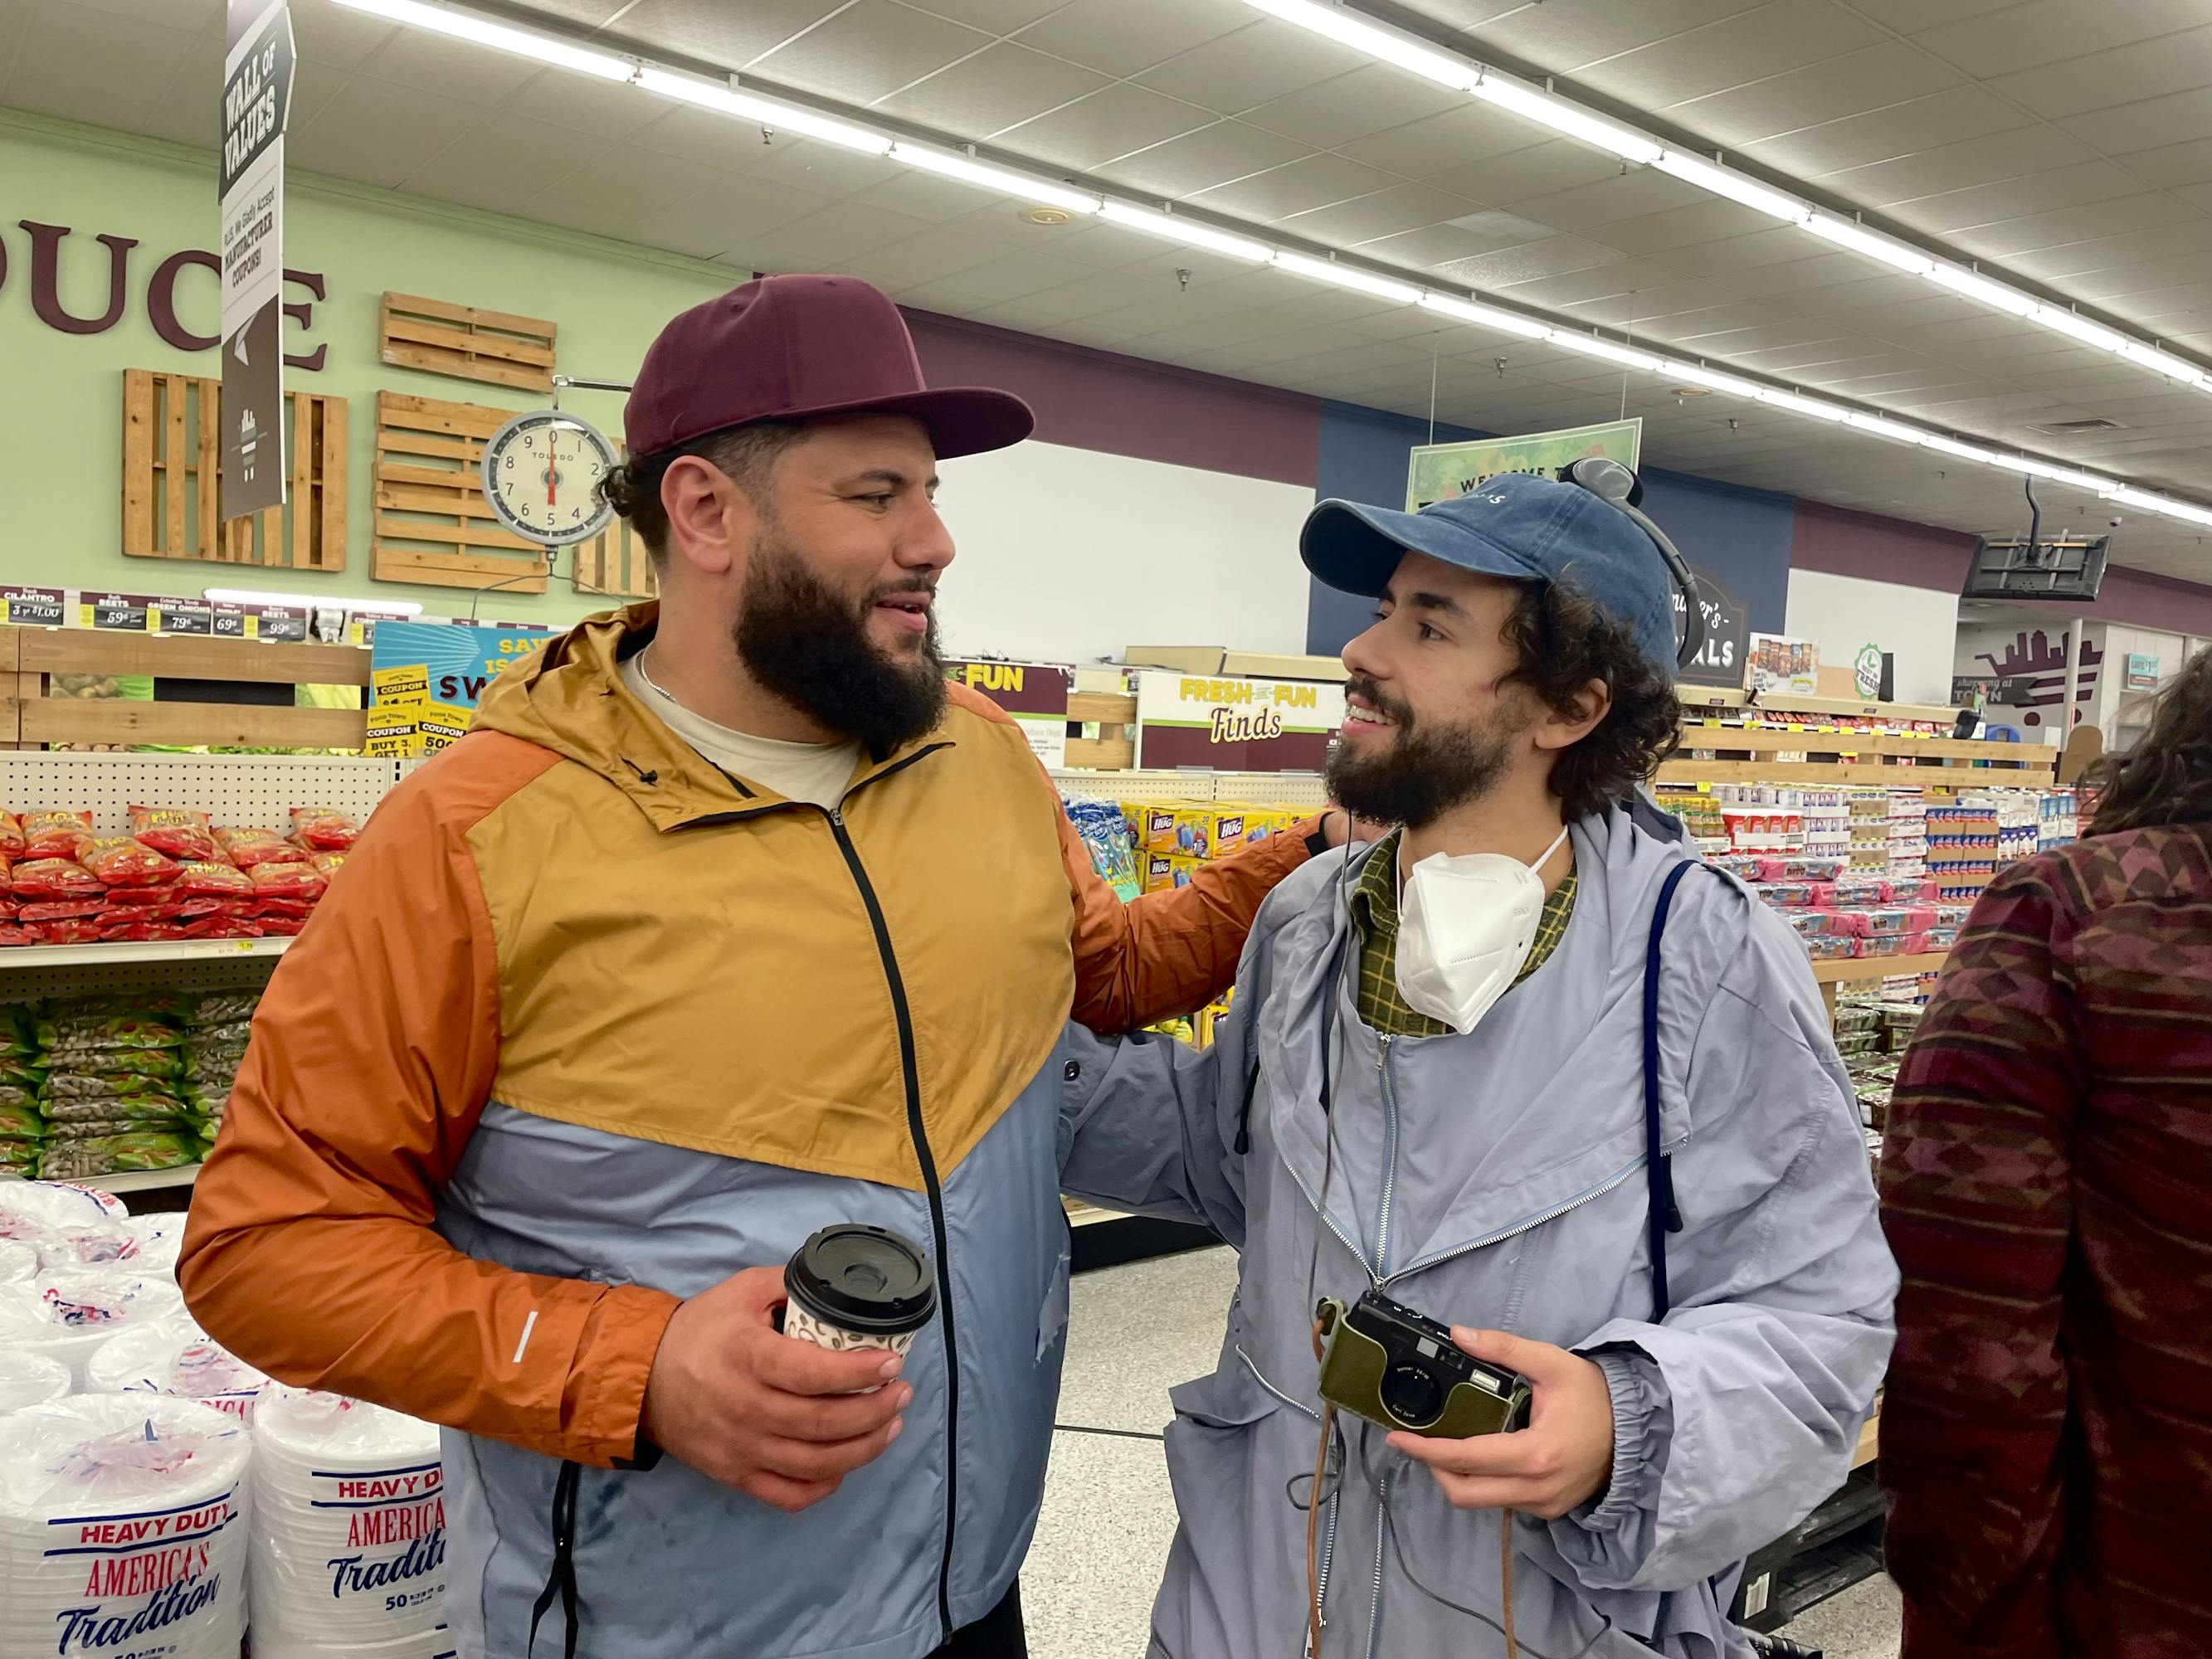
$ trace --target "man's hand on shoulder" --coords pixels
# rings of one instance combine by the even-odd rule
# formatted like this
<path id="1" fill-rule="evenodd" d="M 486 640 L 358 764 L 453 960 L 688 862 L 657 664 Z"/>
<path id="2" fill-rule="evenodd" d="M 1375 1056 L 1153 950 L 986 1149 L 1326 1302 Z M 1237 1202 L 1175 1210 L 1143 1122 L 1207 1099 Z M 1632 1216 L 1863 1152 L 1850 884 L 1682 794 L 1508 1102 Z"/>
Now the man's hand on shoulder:
<path id="1" fill-rule="evenodd" d="M 1478 1359 L 1513 1370 L 1529 1382 L 1533 1395 L 1530 1425 L 1522 1431 L 1455 1440 L 1430 1438 L 1398 1431 L 1388 1437 L 1390 1447 L 1427 1465 L 1448 1501 L 1461 1509 L 1513 1509 L 1547 1520 L 1558 1520 L 1606 1491 L 1611 1480 L 1614 1428 L 1610 1392 L 1604 1372 L 1595 1363 L 1565 1349 L 1502 1333 L 1455 1328 L 1452 1338 L 1463 1351 Z"/>
<path id="2" fill-rule="evenodd" d="M 899 1434 L 913 1389 L 896 1380 L 902 1361 L 880 1351 L 833 1352 L 784 1335 L 774 1323 L 775 1310 L 787 1299 L 782 1267 L 750 1268 L 684 1302 L 672 1317 L 653 1364 L 644 1404 L 644 1429 L 655 1445 L 702 1473 L 777 1509 L 795 1513 L 831 1495 L 847 1476 L 879 1456 Z"/>

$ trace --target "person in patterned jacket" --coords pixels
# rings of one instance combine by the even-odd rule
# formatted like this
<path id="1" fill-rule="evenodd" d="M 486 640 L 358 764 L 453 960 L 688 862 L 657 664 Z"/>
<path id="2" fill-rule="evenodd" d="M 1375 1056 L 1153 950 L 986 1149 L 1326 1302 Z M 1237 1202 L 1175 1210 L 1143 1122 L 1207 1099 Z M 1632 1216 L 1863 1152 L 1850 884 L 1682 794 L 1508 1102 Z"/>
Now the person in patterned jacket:
<path id="1" fill-rule="evenodd" d="M 2012 866 L 1992 882 L 1960 936 L 1904 1068 L 1888 1121 L 1881 1182 L 1886 1230 L 1904 1275 L 1882 1428 L 1881 1475 L 1892 1500 L 1888 1563 L 1905 1596 L 1905 1659 L 2174 1659 L 2212 1654 L 2212 1585 L 2203 1560 L 2212 1531 L 2212 651 L 2184 667 L 2138 747 L 2106 763 L 2106 793 L 2087 839 Z"/>

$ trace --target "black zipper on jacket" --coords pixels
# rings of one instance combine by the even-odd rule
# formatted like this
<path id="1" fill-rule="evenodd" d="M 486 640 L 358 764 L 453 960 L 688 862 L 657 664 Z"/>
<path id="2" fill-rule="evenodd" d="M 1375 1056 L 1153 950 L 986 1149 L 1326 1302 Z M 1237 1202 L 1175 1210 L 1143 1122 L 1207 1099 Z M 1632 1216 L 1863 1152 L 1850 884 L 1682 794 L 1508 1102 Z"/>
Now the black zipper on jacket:
<path id="1" fill-rule="evenodd" d="M 944 1643 L 954 1635 L 948 1593 L 957 1520 L 959 1375 L 947 1225 L 939 1177 L 921 1113 L 917 1052 L 910 1008 L 883 910 L 839 808 L 827 811 L 828 822 L 865 905 L 882 962 L 896 1024 L 909 1132 L 926 1190 L 940 1280 L 940 1303 L 946 1356 L 946 1417 L 947 1424 L 945 1524 L 937 1597 Z M 928 750 L 908 757 L 908 764 Z"/>

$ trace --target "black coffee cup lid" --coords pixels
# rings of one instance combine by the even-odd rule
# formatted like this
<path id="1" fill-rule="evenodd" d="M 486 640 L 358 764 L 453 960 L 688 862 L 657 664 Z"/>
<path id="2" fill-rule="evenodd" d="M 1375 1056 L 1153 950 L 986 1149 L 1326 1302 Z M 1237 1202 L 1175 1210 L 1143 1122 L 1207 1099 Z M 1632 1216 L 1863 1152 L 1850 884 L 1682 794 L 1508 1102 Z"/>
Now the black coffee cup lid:
<path id="1" fill-rule="evenodd" d="M 854 1332 L 896 1336 L 921 1328 L 934 1314 L 936 1291 L 933 1266 L 919 1245 L 887 1228 L 845 1223 L 818 1231 L 793 1255 L 787 1272 L 787 1293 L 824 1322 Z"/>

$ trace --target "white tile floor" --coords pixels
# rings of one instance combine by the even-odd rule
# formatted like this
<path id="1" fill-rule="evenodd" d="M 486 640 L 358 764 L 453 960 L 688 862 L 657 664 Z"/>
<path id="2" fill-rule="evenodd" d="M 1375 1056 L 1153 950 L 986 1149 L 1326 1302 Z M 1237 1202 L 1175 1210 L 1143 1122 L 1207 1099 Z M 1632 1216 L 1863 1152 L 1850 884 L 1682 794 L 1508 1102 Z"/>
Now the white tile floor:
<path id="1" fill-rule="evenodd" d="M 1214 1367 L 1235 1271 L 1232 1254 L 1218 1249 L 1081 1275 L 1074 1280 L 1066 1371 L 1043 1513 L 1022 1578 L 1033 1659 L 1139 1659 L 1144 1651 L 1152 1597 L 1174 1528 L 1174 1506 L 1157 1436 L 1171 1414 L 1167 1389 Z M 1784 1633 L 1832 1659 L 1894 1659 L 1899 1645 L 1899 1603 L 1886 1579 L 1876 1578 L 1822 1605 Z"/>

